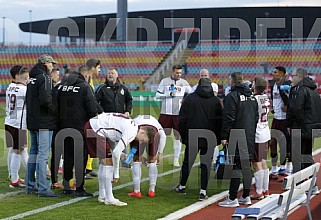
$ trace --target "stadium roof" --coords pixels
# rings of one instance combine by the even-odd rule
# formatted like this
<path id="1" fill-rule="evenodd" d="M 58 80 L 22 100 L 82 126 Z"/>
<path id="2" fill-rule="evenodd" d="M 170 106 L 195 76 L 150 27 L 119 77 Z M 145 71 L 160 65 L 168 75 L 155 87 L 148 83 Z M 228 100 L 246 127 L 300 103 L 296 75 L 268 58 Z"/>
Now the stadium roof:
<path id="1" fill-rule="evenodd" d="M 321 7 L 239 7 L 233 7 L 231 8 L 212 8 L 190 9 L 161 10 L 128 12 L 128 17 L 131 18 L 140 18 L 139 17 L 151 19 L 156 23 L 158 30 L 159 40 L 171 40 L 171 30 L 164 27 L 164 18 L 190 18 L 194 18 L 194 27 L 199 28 L 201 27 L 201 18 L 212 18 L 213 30 L 213 39 L 217 39 L 219 30 L 218 25 L 219 18 L 239 18 L 245 20 L 249 25 L 253 32 L 257 29 L 256 24 L 256 18 L 285 18 L 285 28 L 271 28 L 271 33 L 272 37 L 276 37 L 277 34 L 283 35 L 292 33 L 292 18 L 303 18 L 303 33 L 304 37 L 307 37 L 321 10 Z M 71 23 L 75 22 L 79 30 L 78 38 L 94 38 L 98 41 L 101 37 L 103 30 L 110 19 L 116 17 L 116 13 L 109 14 L 104 14 L 80 16 L 31 22 L 32 26 L 32 32 L 36 33 L 56 35 L 47 30 L 52 21 L 53 22 L 60 27 L 68 26 Z M 94 17 L 96 26 L 96 31 L 92 28 L 85 30 L 85 20 Z M 25 32 L 30 32 L 30 22 L 27 22 L 19 24 L 20 29 Z M 69 37 L 70 34 L 67 28 L 60 28 L 57 36 L 62 36 Z M 111 34 L 111 39 L 115 39 L 115 30 L 110 30 L 114 33 Z"/>

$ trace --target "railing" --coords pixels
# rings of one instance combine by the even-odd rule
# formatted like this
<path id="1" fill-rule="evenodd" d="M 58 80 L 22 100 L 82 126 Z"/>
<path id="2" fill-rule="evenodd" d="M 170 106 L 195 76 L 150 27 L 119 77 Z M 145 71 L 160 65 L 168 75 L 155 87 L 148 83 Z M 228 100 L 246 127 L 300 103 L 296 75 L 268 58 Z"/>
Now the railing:
<path id="1" fill-rule="evenodd" d="M 163 77 L 165 73 L 174 63 L 176 58 L 185 50 L 187 46 L 187 41 L 185 40 L 183 40 L 178 43 L 177 44 L 175 48 L 172 52 L 170 56 L 167 57 L 164 61 L 155 71 L 152 76 L 151 76 L 146 80 L 145 85 L 145 89 L 150 92 L 150 88 L 152 84 L 155 84 L 159 82 L 162 77 L 163 79 Z"/>

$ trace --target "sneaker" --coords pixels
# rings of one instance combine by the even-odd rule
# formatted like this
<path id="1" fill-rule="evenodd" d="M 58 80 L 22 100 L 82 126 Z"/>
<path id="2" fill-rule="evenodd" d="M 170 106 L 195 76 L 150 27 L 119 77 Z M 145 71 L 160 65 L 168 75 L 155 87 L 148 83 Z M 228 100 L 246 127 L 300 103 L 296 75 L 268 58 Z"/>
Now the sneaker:
<path id="1" fill-rule="evenodd" d="M 278 172 L 279 175 L 285 175 L 286 173 L 286 169 L 282 169 L 280 168 Z"/>
<path id="2" fill-rule="evenodd" d="M 38 197 L 49 197 L 56 198 L 60 196 L 56 194 L 49 190 L 43 193 L 38 193 Z"/>
<path id="3" fill-rule="evenodd" d="M 232 200 L 228 198 L 226 200 L 218 203 L 219 206 L 224 207 L 237 207 L 239 206 L 239 202 L 237 198 L 233 200 Z"/>
<path id="4" fill-rule="evenodd" d="M 141 198 L 142 198 L 142 196 L 141 192 L 136 192 L 138 193 L 134 192 L 134 189 L 132 192 L 128 193 L 128 196 L 132 197 Z"/>
<path id="5" fill-rule="evenodd" d="M 93 194 L 89 193 L 84 190 L 80 191 L 76 191 L 74 195 L 76 197 L 93 197 Z"/>
<path id="6" fill-rule="evenodd" d="M 63 193 L 63 195 L 73 195 L 74 194 L 73 190 L 65 190 L 64 188 Z"/>
<path id="7" fill-rule="evenodd" d="M 180 167 L 179 161 L 174 161 L 173 166 L 176 167 Z"/>
<path id="8" fill-rule="evenodd" d="M 98 176 L 97 172 L 96 172 L 92 170 L 92 171 L 89 172 L 89 174 L 93 177 L 97 177 Z"/>
<path id="9" fill-rule="evenodd" d="M 263 194 L 265 198 L 269 196 L 270 194 L 269 190 L 267 190 L 263 192 Z"/>
<path id="10" fill-rule="evenodd" d="M 92 177 L 90 173 L 88 173 L 85 175 L 85 179 L 93 179 L 93 175 Z"/>
<path id="11" fill-rule="evenodd" d="M 255 194 L 251 195 L 250 194 L 250 199 L 253 200 L 260 200 L 264 199 L 264 194 L 263 193 L 259 194 L 255 192 Z"/>
<path id="12" fill-rule="evenodd" d="M 109 201 L 105 200 L 105 205 L 109 205 L 120 206 L 127 206 L 127 203 L 121 201 L 117 199 L 113 199 L 115 200 Z"/>
<path id="13" fill-rule="evenodd" d="M 101 197 L 98 196 L 98 203 L 105 203 L 105 198 Z"/>
<path id="14" fill-rule="evenodd" d="M 238 200 L 239 205 L 240 204 L 249 205 L 253 204 L 251 202 L 251 200 L 250 196 L 248 196 L 245 198 L 244 199 L 242 195 Z"/>
<path id="15" fill-rule="evenodd" d="M 38 189 L 37 188 L 33 188 L 31 189 L 26 189 L 26 193 L 27 195 L 38 194 Z"/>
<path id="16" fill-rule="evenodd" d="M 63 187 L 61 183 L 52 183 L 51 185 L 51 189 L 62 189 L 62 187 Z"/>
<path id="17" fill-rule="evenodd" d="M 200 195 L 199 193 L 199 197 L 198 200 L 201 201 L 209 199 L 208 198 L 208 196 L 203 194 L 202 192 Z"/>
<path id="18" fill-rule="evenodd" d="M 58 174 L 63 174 L 63 167 L 59 167 L 58 170 Z"/>
<path id="19" fill-rule="evenodd" d="M 179 187 L 180 185 L 177 186 L 172 189 L 173 192 L 181 194 L 186 194 L 185 188 L 181 189 Z"/>
<path id="20" fill-rule="evenodd" d="M 12 188 L 26 188 L 26 185 L 22 183 L 21 182 L 19 179 L 18 181 L 14 183 L 15 182 L 10 181 L 9 187 Z"/>
<path id="21" fill-rule="evenodd" d="M 156 196 L 155 192 L 151 191 L 148 192 L 148 197 L 155 197 Z"/>
<path id="22" fill-rule="evenodd" d="M 19 178 L 19 181 L 23 184 L 25 184 L 25 180 L 23 178 Z"/>

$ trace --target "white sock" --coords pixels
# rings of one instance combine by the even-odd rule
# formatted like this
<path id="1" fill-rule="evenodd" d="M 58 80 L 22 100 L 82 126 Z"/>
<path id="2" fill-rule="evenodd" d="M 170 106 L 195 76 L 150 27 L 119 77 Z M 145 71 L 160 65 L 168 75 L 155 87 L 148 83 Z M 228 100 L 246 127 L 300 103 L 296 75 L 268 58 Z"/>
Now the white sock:
<path id="1" fill-rule="evenodd" d="M 272 168 L 271 172 L 274 173 L 278 171 L 277 168 L 277 166 L 272 166 Z"/>
<path id="2" fill-rule="evenodd" d="M 185 189 L 185 186 L 179 185 L 179 189 L 182 190 L 180 189 Z"/>
<path id="3" fill-rule="evenodd" d="M 113 173 L 114 167 L 112 166 L 104 166 L 103 164 L 103 170 L 105 178 L 104 182 L 105 190 L 105 198 L 107 201 L 111 201 L 115 199 L 113 195 L 112 186 L 113 177 Z"/>
<path id="4" fill-rule="evenodd" d="M 264 171 L 262 170 L 260 170 L 254 173 L 255 180 L 256 190 L 256 191 L 259 195 L 260 194 L 263 192 L 263 185 Z"/>
<path id="5" fill-rule="evenodd" d="M 291 174 L 293 171 L 293 166 L 292 162 L 287 162 L 286 165 L 286 173 Z"/>
<path id="6" fill-rule="evenodd" d="M 214 163 L 216 163 L 216 160 L 219 154 L 219 148 L 217 145 L 214 149 L 213 158 Z"/>
<path id="7" fill-rule="evenodd" d="M 19 179 L 19 171 L 20 167 L 21 157 L 19 154 L 13 153 L 12 152 L 11 159 L 10 169 L 11 171 L 11 182 L 16 183 Z"/>
<path id="8" fill-rule="evenodd" d="M 177 161 L 179 161 L 179 157 L 181 152 L 181 144 L 180 140 L 176 140 L 175 138 L 174 143 L 174 162 Z"/>
<path id="9" fill-rule="evenodd" d="M 266 170 L 262 170 L 264 171 L 263 186 L 263 191 L 265 191 L 269 189 L 269 169 L 264 169 Z"/>
<path id="10" fill-rule="evenodd" d="M 63 160 L 61 156 L 59 163 L 59 167 L 63 167 Z"/>
<path id="11" fill-rule="evenodd" d="M 13 150 L 13 149 L 14 148 L 10 147 L 8 152 L 7 159 L 8 174 L 9 177 L 11 177 L 11 172 L 10 167 L 11 161 Z"/>
<path id="12" fill-rule="evenodd" d="M 21 162 L 22 164 L 26 169 L 27 165 L 29 156 L 28 152 L 28 148 L 24 148 L 21 152 Z"/>
<path id="13" fill-rule="evenodd" d="M 206 190 L 201 189 L 200 192 L 200 194 L 202 194 L 206 195 Z"/>
<path id="14" fill-rule="evenodd" d="M 105 188 L 104 181 L 106 180 L 106 176 L 103 171 L 103 165 L 101 164 L 99 164 L 98 173 L 99 190 L 99 197 L 101 198 L 105 198 L 106 194 L 105 196 Z"/>
<path id="15" fill-rule="evenodd" d="M 149 191 L 155 192 L 155 188 L 157 180 L 158 172 L 157 166 L 156 165 L 156 161 L 155 163 L 151 163 L 148 165 L 149 171 L 149 178 L 150 184 Z"/>
<path id="16" fill-rule="evenodd" d="M 140 184 L 142 172 L 141 169 L 141 162 L 133 162 L 132 165 L 132 175 L 134 186 L 134 192 L 136 193 L 140 192 Z"/>
<path id="17" fill-rule="evenodd" d="M 280 169 L 285 169 L 285 165 L 280 165 Z"/>

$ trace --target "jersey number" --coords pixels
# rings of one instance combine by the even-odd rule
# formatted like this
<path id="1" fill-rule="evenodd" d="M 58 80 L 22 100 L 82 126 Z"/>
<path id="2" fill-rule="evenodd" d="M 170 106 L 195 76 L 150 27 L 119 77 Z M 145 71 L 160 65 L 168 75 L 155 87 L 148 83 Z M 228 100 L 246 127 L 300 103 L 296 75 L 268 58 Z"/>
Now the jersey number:
<path id="1" fill-rule="evenodd" d="M 11 109 L 9 110 L 14 110 L 16 106 L 16 95 L 14 94 L 8 94 L 9 102 L 9 106 L 7 106 Z"/>
<path id="2" fill-rule="evenodd" d="M 262 106 L 262 109 L 265 111 L 261 113 L 260 120 L 262 122 L 267 122 L 268 120 L 267 115 L 268 111 L 268 107 L 266 106 Z"/>

